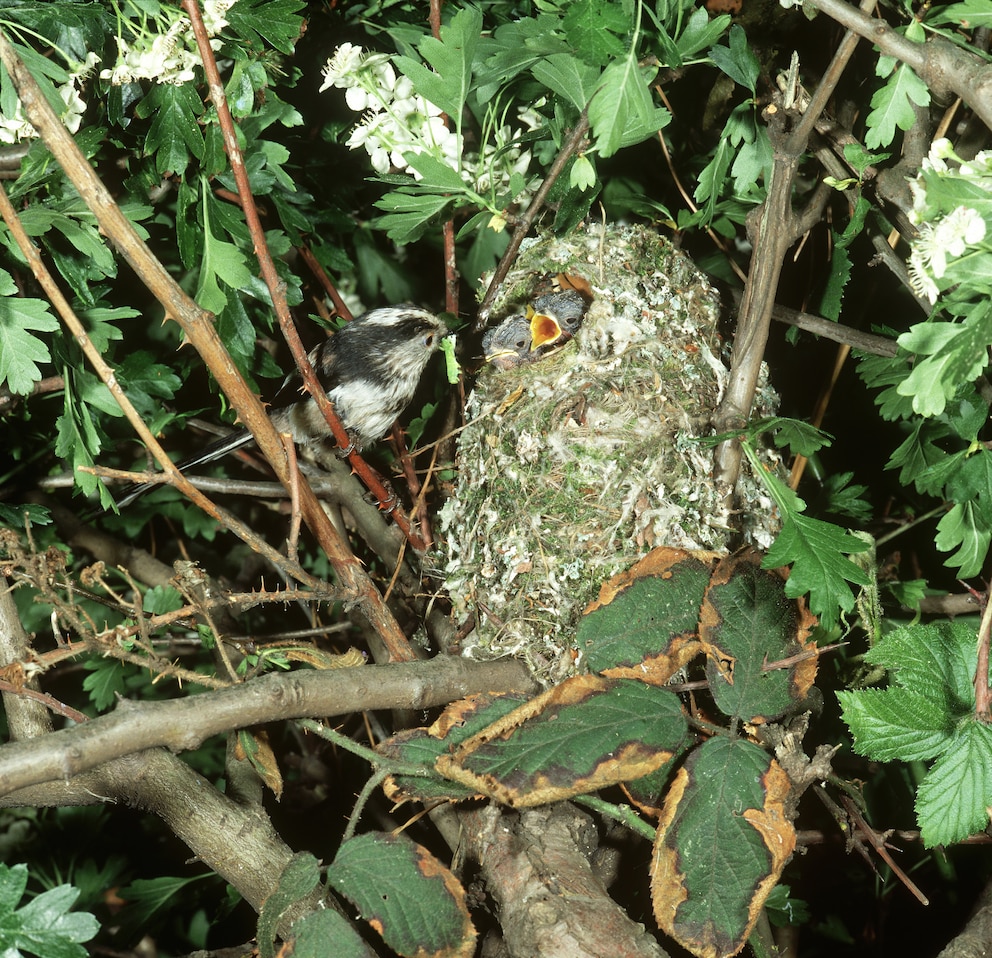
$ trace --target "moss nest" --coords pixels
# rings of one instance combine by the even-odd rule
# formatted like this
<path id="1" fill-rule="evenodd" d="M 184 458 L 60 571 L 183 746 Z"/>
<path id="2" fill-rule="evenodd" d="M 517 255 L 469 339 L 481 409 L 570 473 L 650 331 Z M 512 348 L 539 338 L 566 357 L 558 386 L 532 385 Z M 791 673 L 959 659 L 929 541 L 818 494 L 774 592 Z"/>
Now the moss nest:
<path id="1" fill-rule="evenodd" d="M 525 247 L 492 310 L 492 322 L 522 312 L 552 275 L 561 274 L 588 282 L 594 297 L 575 339 L 543 361 L 503 371 L 488 366 L 481 373 L 466 408 L 467 426 L 459 436 L 457 486 L 440 514 L 446 584 L 457 620 L 474 613 L 477 626 L 464 643 L 464 654 L 477 657 L 521 656 L 542 682 L 557 682 L 577 666 L 573 642 L 575 623 L 602 583 L 658 545 L 717 550 L 726 548 L 735 530 L 712 480 L 712 451 L 692 439 L 712 433 L 711 420 L 725 385 L 724 345 L 718 331 L 720 304 L 716 292 L 686 256 L 649 228 L 594 225 L 563 238 L 547 237 Z M 743 498 L 753 506 L 747 524 L 751 541 L 766 548 L 775 530 L 770 502 L 747 476 Z M 775 396 L 765 385 L 761 398 L 761 415 L 773 411 Z"/>

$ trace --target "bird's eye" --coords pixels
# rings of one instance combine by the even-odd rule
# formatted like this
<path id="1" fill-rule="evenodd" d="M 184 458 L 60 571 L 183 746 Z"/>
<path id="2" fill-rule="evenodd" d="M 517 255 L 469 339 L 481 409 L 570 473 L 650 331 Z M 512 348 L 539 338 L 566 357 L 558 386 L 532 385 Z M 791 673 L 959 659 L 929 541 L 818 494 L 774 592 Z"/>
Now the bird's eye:
<path id="1" fill-rule="evenodd" d="M 430 348 L 433 346 L 435 339 L 435 333 L 429 333 L 425 338 L 424 343 L 425 347 Z"/>
<path id="2" fill-rule="evenodd" d="M 522 338 L 517 341 L 515 345 L 518 350 L 522 350 L 530 344 L 527 339 Z"/>

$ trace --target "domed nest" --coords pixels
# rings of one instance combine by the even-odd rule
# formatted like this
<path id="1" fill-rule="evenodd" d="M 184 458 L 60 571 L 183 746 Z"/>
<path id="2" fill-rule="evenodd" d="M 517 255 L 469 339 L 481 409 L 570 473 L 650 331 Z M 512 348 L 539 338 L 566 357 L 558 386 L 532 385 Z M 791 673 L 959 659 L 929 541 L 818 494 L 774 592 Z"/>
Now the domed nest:
<path id="1" fill-rule="evenodd" d="M 574 627 L 585 606 L 598 594 L 601 583 L 660 545 L 712 550 L 725 549 L 741 517 L 732 523 L 711 478 L 712 450 L 692 440 L 712 433 L 711 418 L 722 395 L 727 374 L 718 327 L 720 306 L 717 294 L 687 257 L 647 227 L 590 226 L 565 238 L 544 238 L 525 247 L 492 310 L 493 322 L 523 313 L 556 277 L 593 297 L 575 338 L 558 351 L 534 363 L 502 371 L 494 365 L 483 368 L 466 408 L 466 426 L 458 441 L 458 475 L 454 492 L 440 513 L 446 584 L 458 622 L 473 613 L 477 622 L 462 651 L 474 657 L 519 655 L 543 682 L 557 682 L 575 667 Z M 754 510 L 745 523 L 748 536 L 760 547 L 767 547 L 776 529 L 771 504 L 764 491 L 745 475 L 744 499 Z M 760 415 L 773 411 L 776 397 L 764 387 Z"/>

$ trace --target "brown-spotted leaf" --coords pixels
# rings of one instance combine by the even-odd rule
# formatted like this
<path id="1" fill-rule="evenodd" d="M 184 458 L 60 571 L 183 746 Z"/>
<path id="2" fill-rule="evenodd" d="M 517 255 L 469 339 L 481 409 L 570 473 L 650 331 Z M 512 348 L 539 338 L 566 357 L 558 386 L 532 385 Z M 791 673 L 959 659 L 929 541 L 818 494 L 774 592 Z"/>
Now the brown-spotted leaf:
<path id="1" fill-rule="evenodd" d="M 366 833 L 344 842 L 327 871 L 327 882 L 356 906 L 361 916 L 378 932 L 389 947 L 400 955 L 418 958 L 467 958 L 474 954 L 476 933 L 467 908 L 464 889 L 456 877 L 428 850 L 404 837 L 385 833 Z"/>
<path id="2" fill-rule="evenodd" d="M 377 747 L 377 751 L 388 758 L 433 768 L 437 759 L 526 701 L 528 697 L 524 693 L 482 694 L 471 695 L 449 705 L 430 727 L 404 730 L 384 741 Z M 383 791 L 397 806 L 409 801 L 431 802 L 443 800 L 458 801 L 480 796 L 478 791 L 446 779 L 428 778 L 410 775 L 391 775 L 383 782 Z"/>
<path id="3" fill-rule="evenodd" d="M 761 748 L 744 740 L 715 736 L 696 749 L 678 772 L 666 798 L 652 857 L 651 884 L 654 913 L 660 927 L 699 958 L 728 958 L 742 949 L 768 896 L 795 848 L 795 832 L 784 811 L 790 785 L 786 772 Z"/>
<path id="4" fill-rule="evenodd" d="M 780 573 L 760 568 L 760 556 L 753 552 L 745 552 L 721 559 L 714 571 L 702 605 L 699 626 L 699 636 L 707 656 L 707 678 L 717 706 L 727 715 L 755 724 L 769 721 L 805 700 L 814 681 L 817 667 L 816 645 L 807 640 L 815 621 L 802 601 L 788 598 L 785 593 L 785 583 Z"/>
<path id="5" fill-rule="evenodd" d="M 687 723 L 681 703 L 673 692 L 636 681 L 586 675 L 570 678 L 519 707 L 461 744 L 453 753 L 440 756 L 435 767 L 444 776 L 508 805 L 526 807 L 549 803 L 646 775 L 665 765 L 687 735 Z"/>
<path id="6" fill-rule="evenodd" d="M 591 670 L 613 677 L 632 678 L 662 686 L 700 651 L 697 635 L 700 605 L 718 554 L 663 547 L 654 550 L 632 567 L 603 585 L 598 599 L 587 607 L 577 629 L 577 643 Z"/>

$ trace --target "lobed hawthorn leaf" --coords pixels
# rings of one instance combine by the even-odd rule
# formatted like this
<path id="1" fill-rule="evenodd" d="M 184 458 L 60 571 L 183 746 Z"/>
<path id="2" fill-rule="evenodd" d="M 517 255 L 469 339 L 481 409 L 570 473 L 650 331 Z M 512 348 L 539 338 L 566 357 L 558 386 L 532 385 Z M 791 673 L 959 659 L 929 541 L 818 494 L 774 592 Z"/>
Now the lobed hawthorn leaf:
<path id="1" fill-rule="evenodd" d="M 525 703 L 437 760 L 436 769 L 443 775 L 498 801 L 516 807 L 533 807 L 648 775 L 668 762 L 687 736 L 687 721 L 679 698 L 671 691 L 636 681 L 588 675 L 572 677 Z"/>
<path id="2" fill-rule="evenodd" d="M 701 650 L 696 633 L 702 599 L 718 557 L 716 553 L 698 552 L 662 547 L 654 550 L 632 567 L 603 585 L 598 599 L 588 606 L 578 626 L 576 640 L 590 670 L 610 677 L 638 679 L 662 687 Z"/>
<path id="3" fill-rule="evenodd" d="M 327 870 L 327 883 L 355 905 L 362 917 L 380 934 L 387 945 L 402 956 L 434 955 L 449 958 L 467 958 L 474 954 L 476 933 L 467 908 L 464 889 L 454 875 L 426 849 L 406 838 L 386 833 L 367 833 L 345 841 Z"/>
<path id="4" fill-rule="evenodd" d="M 692 752 L 676 776 L 666 798 L 653 852 L 651 866 L 651 890 L 654 913 L 661 928 L 699 958 L 723 958 L 740 952 L 795 847 L 795 831 L 783 807 L 791 788 L 787 774 L 763 749 L 745 740 L 714 736 Z"/>
<path id="5" fill-rule="evenodd" d="M 908 131 L 918 120 L 910 101 L 923 108 L 930 103 L 930 93 L 925 83 L 905 64 L 899 64 L 891 74 L 885 85 L 876 91 L 871 101 L 872 110 L 866 118 L 867 131 L 864 145 L 870 150 L 886 147 L 894 141 L 896 128 Z M 880 57 L 877 75 L 884 76 L 893 60 L 888 57 Z"/>
<path id="6" fill-rule="evenodd" d="M 786 583 L 778 573 L 760 568 L 761 557 L 753 551 L 727 557 L 719 562 L 710 581 L 700 614 L 699 637 L 707 657 L 706 674 L 716 705 L 727 715 L 755 725 L 769 721 L 806 699 L 815 679 L 817 668 L 816 646 L 807 641 L 815 621 L 802 602 L 789 600 L 786 595 Z M 767 666 L 789 660 L 788 666 L 773 668 Z"/>

